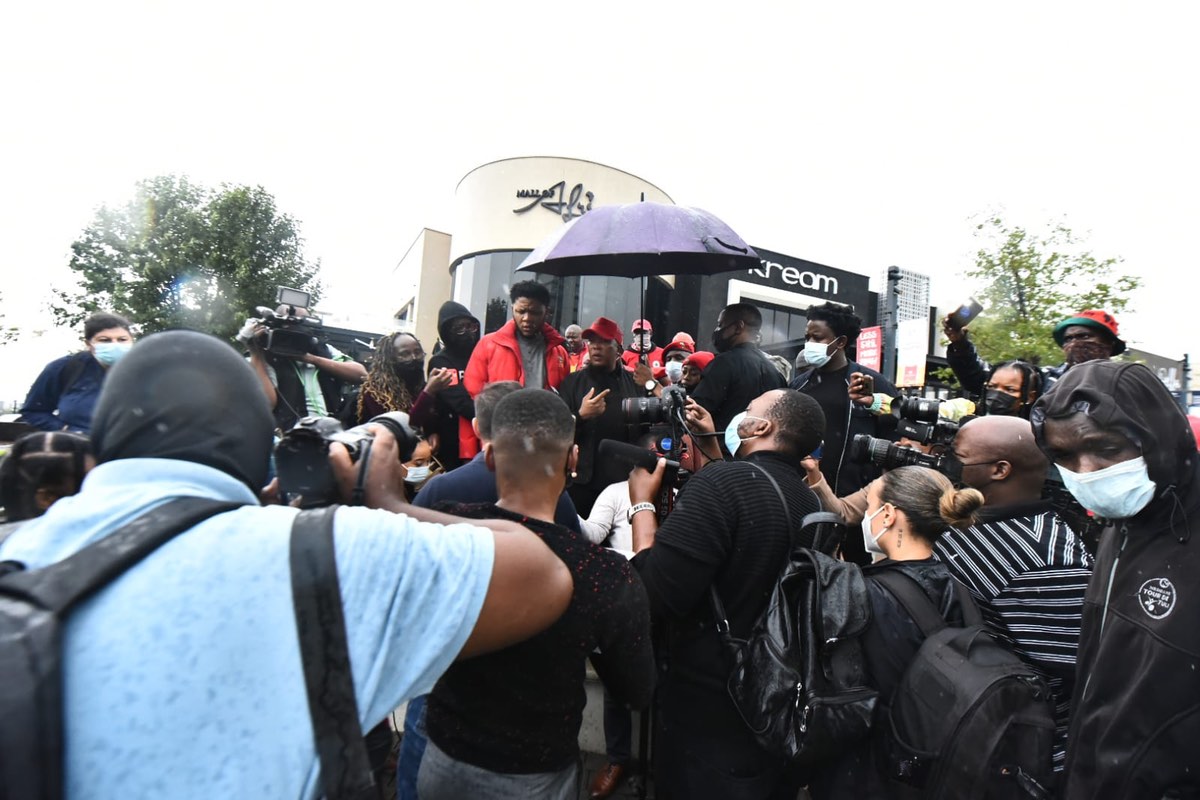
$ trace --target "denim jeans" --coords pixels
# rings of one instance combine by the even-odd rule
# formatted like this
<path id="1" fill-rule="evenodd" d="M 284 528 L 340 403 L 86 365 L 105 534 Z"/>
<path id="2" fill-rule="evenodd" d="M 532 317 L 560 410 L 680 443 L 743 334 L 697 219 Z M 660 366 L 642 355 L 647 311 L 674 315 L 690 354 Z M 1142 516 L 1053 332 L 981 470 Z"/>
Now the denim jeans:
<path id="1" fill-rule="evenodd" d="M 399 755 L 396 779 L 397 787 L 397 800 L 418 800 L 417 777 L 428 739 L 425 728 L 425 709 L 427 696 L 423 695 L 412 699 L 408 702 L 404 723 L 404 728 Z"/>

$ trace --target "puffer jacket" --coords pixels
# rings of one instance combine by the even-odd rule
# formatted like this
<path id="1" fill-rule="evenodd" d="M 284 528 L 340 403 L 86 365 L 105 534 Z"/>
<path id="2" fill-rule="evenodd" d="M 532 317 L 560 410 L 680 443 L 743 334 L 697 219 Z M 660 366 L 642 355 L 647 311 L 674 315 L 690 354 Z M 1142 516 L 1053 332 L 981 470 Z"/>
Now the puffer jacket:
<path id="1" fill-rule="evenodd" d="M 1186 419 L 1156 376 L 1142 364 L 1097 361 L 1074 366 L 1034 408 L 1032 420 L 1040 444 L 1045 420 L 1085 412 L 1102 428 L 1118 430 L 1139 445 L 1157 491 L 1148 506 L 1129 519 L 1107 521 L 1085 598 L 1062 796 L 1070 799 L 1200 797 L 1200 537 L 1192 536 L 1200 521 L 1200 487 L 1195 440 Z"/>
<path id="2" fill-rule="evenodd" d="M 525 381 L 524 367 L 514 320 L 509 320 L 502 328 L 483 337 L 475 348 L 465 371 L 464 384 L 471 397 L 475 397 L 487 383 L 515 380 L 524 385 Z M 546 385 L 540 388 L 556 389 L 569 372 L 568 354 L 563 346 L 564 338 L 548 323 L 543 325 L 545 344 Z"/>

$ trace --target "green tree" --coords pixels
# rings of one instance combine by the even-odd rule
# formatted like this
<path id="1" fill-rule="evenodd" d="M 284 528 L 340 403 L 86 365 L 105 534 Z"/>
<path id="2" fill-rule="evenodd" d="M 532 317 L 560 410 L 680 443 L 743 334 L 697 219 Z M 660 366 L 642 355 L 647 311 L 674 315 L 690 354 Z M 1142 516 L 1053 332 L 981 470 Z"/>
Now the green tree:
<path id="1" fill-rule="evenodd" d="M 273 306 L 277 284 L 302 289 L 319 296 L 320 286 L 315 277 L 320 263 L 306 260 L 295 220 L 277 211 L 273 196 L 260 187 L 224 185 L 215 192 L 170 175 L 139 182 L 134 198 L 121 208 L 100 207 L 94 220 L 73 244 L 70 266 L 79 276 L 78 288 L 56 291 L 57 301 L 50 306 L 59 324 L 75 326 L 90 313 L 107 309 L 126 316 L 146 333 L 183 326 L 231 339 L 257 305 Z"/>
<path id="2" fill-rule="evenodd" d="M 1138 278 L 1117 272 L 1119 258 L 1099 259 L 1086 249 L 1071 230 L 1060 224 L 1043 237 L 1019 227 L 1010 227 L 997 216 L 978 224 L 976 234 L 988 243 L 976 253 L 975 266 L 964 274 L 977 285 L 977 297 L 987 310 L 969 327 L 970 336 L 981 356 L 992 363 L 1017 358 L 1047 365 L 1061 363 L 1062 353 L 1051 336 L 1056 323 L 1084 309 L 1103 309 L 1118 314 L 1128 307 L 1130 294 L 1141 284 Z"/>

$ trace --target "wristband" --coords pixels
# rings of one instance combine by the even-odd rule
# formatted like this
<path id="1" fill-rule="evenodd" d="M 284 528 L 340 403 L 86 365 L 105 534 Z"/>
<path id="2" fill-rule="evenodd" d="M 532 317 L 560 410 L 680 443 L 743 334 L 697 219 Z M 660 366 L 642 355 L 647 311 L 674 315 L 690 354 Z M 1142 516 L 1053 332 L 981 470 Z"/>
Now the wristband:
<path id="1" fill-rule="evenodd" d="M 881 414 L 885 396 L 881 393 L 875 393 L 873 396 L 873 400 L 868 409 L 871 414 Z"/>
<path id="2" fill-rule="evenodd" d="M 629 508 L 627 512 L 627 520 L 632 524 L 633 517 L 638 513 L 644 511 L 656 511 L 654 504 L 647 502 L 643 502 L 634 505 Z"/>

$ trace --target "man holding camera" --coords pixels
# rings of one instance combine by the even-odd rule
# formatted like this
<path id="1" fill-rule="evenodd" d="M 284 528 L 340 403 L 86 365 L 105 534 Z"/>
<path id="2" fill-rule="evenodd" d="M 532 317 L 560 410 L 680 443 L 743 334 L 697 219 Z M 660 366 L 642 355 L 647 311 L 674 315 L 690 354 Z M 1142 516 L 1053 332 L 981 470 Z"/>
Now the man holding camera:
<path id="1" fill-rule="evenodd" d="M 579 459 L 574 479 L 568 490 L 580 515 L 589 516 L 595 500 L 607 485 L 625 480 L 627 469 L 617 462 L 597 463 L 597 452 L 601 441 L 607 438 L 632 444 L 636 438 L 638 425 L 629 423 L 622 410 L 622 400 L 645 396 L 645 391 L 639 388 L 632 373 L 624 368 L 621 360 L 622 332 L 613 320 L 599 316 L 582 335 L 589 349 L 586 367 L 567 376 L 559 388 L 560 394 L 576 417 L 576 442 L 579 447 Z"/>
<path id="2" fill-rule="evenodd" d="M 108 376 L 95 411 L 93 438 L 98 463 L 79 494 L 18 529 L 0 547 L 0 559 L 20 561 L 30 571 L 59 561 L 109 536 L 143 514 L 175 498 L 198 497 L 239 505 L 196 524 L 164 544 L 82 602 L 70 615 L 61 647 L 66 797 L 317 798 L 322 784 L 296 616 L 289 554 L 297 508 L 259 506 L 258 493 L 267 476 L 274 423 L 255 374 L 229 346 L 214 337 L 190 331 L 169 331 L 146 337 Z M 411 696 L 427 691 L 452 661 L 509 646 L 550 626 L 568 606 L 574 587 L 569 570 L 537 536 L 512 521 L 472 521 L 412 508 L 403 501 L 398 443 L 390 432 L 378 427 L 362 479 L 366 507 L 336 509 L 333 530 L 337 578 L 359 719 L 369 727 Z M 333 444 L 328 457 L 343 497 L 351 496 L 362 471 L 340 444 Z"/>
<path id="3" fill-rule="evenodd" d="M 635 566 L 647 587 L 653 619 L 669 631 L 657 695 L 656 784 L 657 797 L 694 800 L 773 797 L 787 781 L 784 763 L 763 751 L 741 718 L 726 690 L 729 665 L 716 625 L 709 589 L 715 587 L 725 606 L 732 637 L 745 638 L 766 605 L 776 579 L 798 539 L 802 518 L 821 509 L 798 467 L 801 459 L 819 444 L 826 424 L 819 406 L 811 397 L 781 388 L 757 396 L 726 427 L 725 444 L 736 460 L 711 463 L 692 476 L 680 492 L 674 508 L 660 526 L 654 510 L 667 464 L 661 458 L 653 474 L 637 468 L 629 476 Z"/>
<path id="4" fill-rule="evenodd" d="M 273 411 L 277 428 L 284 431 L 290 430 L 298 419 L 308 416 L 327 416 L 338 413 L 345 384 L 360 384 L 368 377 L 365 367 L 318 338 L 310 351 L 297 356 L 283 356 L 264 349 L 267 326 L 257 319 L 249 319 L 237 337 L 248 346 L 250 363 L 258 377 Z M 283 304 L 276 309 L 275 316 L 303 319 L 309 316 L 309 309 Z"/>

